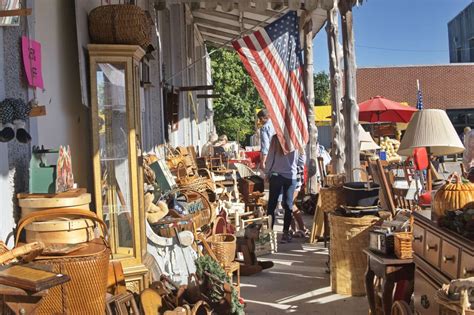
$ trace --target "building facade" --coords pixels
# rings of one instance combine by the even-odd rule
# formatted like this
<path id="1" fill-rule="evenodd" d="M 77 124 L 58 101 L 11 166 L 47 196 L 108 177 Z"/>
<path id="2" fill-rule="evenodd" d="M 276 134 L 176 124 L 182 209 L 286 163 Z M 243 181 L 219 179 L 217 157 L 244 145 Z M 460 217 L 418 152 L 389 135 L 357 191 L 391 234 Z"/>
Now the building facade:
<path id="1" fill-rule="evenodd" d="M 420 66 L 365 67 L 357 69 L 357 102 L 360 103 L 373 97 L 379 95 L 398 102 L 407 102 L 410 106 L 415 106 L 417 102 L 417 80 L 419 80 L 423 96 L 423 103 L 425 108 L 443 109 L 447 111 L 457 131 L 460 132 L 466 126 L 474 127 L 474 64 L 463 64 L 432 65 Z"/>
<path id="2" fill-rule="evenodd" d="M 450 63 L 474 62 L 474 1 L 470 3 L 470 4 L 448 23 L 448 32 Z"/>
<path id="3" fill-rule="evenodd" d="M 69 1 L 54 0 L 41 2 L 23 0 L 21 6 L 32 8 L 32 15 L 20 18 L 20 26 L 0 27 L 0 101 L 6 98 L 20 98 L 27 102 L 36 96 L 39 104 L 46 106 L 47 115 L 28 119 L 27 126 L 32 137 L 31 144 L 22 144 L 14 140 L 0 145 L 0 238 L 11 246 L 13 241 L 12 230 L 21 215 L 16 202 L 16 193 L 28 191 L 29 165 L 33 145 L 42 145 L 46 148 L 57 148 L 61 145 L 70 145 L 72 156 L 72 165 L 76 184 L 92 193 L 91 111 L 89 105 L 89 78 L 87 48 L 89 42 L 87 17 L 90 10 L 100 5 L 102 1 L 91 0 Z M 173 146 L 193 146 L 200 147 L 206 142 L 208 133 L 213 130 L 212 99 L 198 99 L 197 94 L 203 91 L 182 92 L 178 88 L 212 84 L 210 63 L 203 38 L 190 17 L 189 10 L 185 4 L 176 2 L 155 10 L 155 1 L 147 0 L 136 3 L 150 13 L 152 21 L 152 43 L 155 49 L 149 58 L 142 62 L 142 69 L 147 68 L 147 82 L 140 84 L 140 98 L 142 129 L 142 151 L 148 151 L 158 144 L 169 143 Z M 44 90 L 37 89 L 34 96 L 32 88 L 28 87 L 22 62 L 21 37 L 25 34 L 41 43 Z M 173 103 L 166 96 L 173 92 L 178 94 Z M 172 127 L 171 110 L 177 123 Z"/>

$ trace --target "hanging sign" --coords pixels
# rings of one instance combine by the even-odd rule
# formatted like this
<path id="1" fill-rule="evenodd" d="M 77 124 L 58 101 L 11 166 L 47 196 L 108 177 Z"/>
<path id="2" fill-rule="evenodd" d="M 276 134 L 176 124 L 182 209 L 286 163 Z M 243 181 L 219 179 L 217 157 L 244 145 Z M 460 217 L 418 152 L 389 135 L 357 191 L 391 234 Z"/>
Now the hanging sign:
<path id="1" fill-rule="evenodd" d="M 41 44 L 34 40 L 32 40 L 25 36 L 22 36 L 22 50 L 23 62 L 29 86 L 37 87 L 43 89 L 44 89 L 44 85 L 42 76 L 41 55 Z"/>

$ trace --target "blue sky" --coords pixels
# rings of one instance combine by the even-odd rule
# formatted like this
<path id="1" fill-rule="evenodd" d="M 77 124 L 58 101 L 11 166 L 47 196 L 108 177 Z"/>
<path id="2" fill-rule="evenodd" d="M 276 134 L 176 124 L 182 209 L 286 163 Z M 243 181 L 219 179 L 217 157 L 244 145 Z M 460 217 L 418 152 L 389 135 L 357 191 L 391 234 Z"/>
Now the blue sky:
<path id="1" fill-rule="evenodd" d="M 356 62 L 358 67 L 373 66 L 404 65 L 439 64 L 449 63 L 448 39 L 447 23 L 468 5 L 473 0 L 399 0 L 395 1 L 381 0 L 365 0 L 362 6 L 354 8 L 354 30 L 356 49 Z M 328 72 L 328 58 L 326 33 L 323 28 L 317 35 L 314 41 L 314 61 L 315 73 L 323 70 Z"/>

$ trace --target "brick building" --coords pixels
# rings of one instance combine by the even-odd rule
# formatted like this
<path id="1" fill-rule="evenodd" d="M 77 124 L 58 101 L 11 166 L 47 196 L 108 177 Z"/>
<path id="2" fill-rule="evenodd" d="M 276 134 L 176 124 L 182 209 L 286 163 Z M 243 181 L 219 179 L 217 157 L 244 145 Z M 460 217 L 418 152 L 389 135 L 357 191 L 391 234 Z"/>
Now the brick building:
<path id="1" fill-rule="evenodd" d="M 380 95 L 392 100 L 402 102 L 408 102 L 411 106 L 415 106 L 417 99 L 417 89 L 416 80 L 419 79 L 423 97 L 424 108 L 445 109 L 459 133 L 467 125 L 474 127 L 474 64 L 457 64 L 414 66 L 370 67 L 357 69 L 357 103 L 362 102 L 376 95 Z"/>

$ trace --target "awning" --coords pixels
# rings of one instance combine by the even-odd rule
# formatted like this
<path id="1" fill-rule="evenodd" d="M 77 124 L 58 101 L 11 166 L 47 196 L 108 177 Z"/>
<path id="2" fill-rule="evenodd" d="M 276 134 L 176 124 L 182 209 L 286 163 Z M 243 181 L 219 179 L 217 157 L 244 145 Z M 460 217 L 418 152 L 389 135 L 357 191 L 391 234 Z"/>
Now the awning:
<path id="1" fill-rule="evenodd" d="M 204 41 L 219 46 L 231 48 L 231 41 L 237 39 L 271 23 L 290 10 L 297 10 L 302 13 L 301 8 L 314 9 L 311 16 L 313 25 L 313 35 L 315 36 L 325 23 L 327 15 L 326 10 L 320 7 L 327 5 L 324 3 L 332 4 L 334 1 L 316 0 L 252 0 L 242 0 L 238 1 L 226 0 L 155 0 L 155 8 L 160 9 L 164 9 L 168 5 L 180 3 L 187 3 L 187 19 L 194 24 L 201 34 Z"/>
<path id="2" fill-rule="evenodd" d="M 314 109 L 315 117 L 315 121 L 317 126 L 330 126 L 331 124 L 331 105 L 325 105 L 323 106 L 315 106 Z"/>

